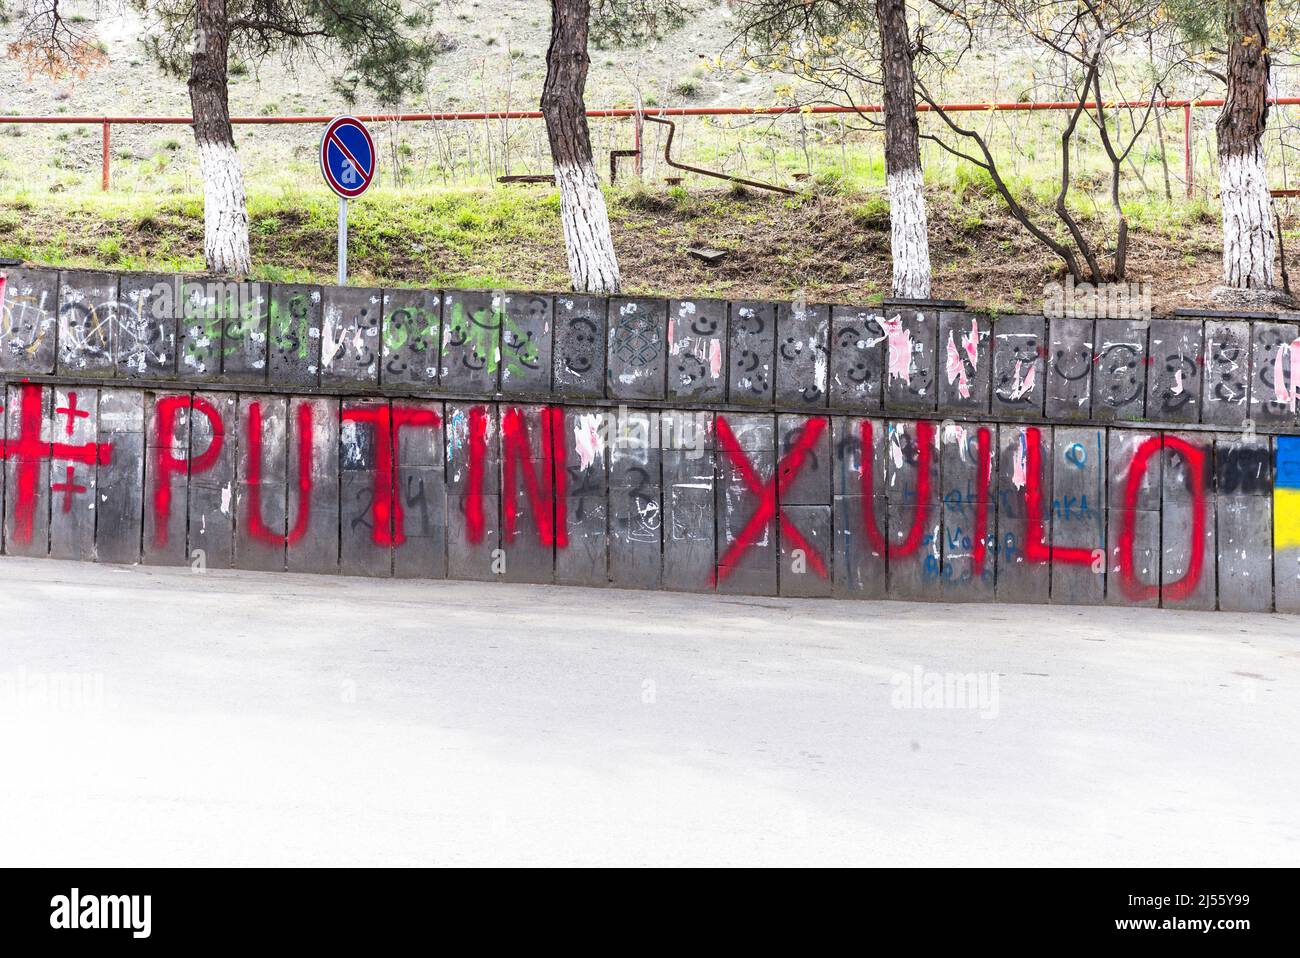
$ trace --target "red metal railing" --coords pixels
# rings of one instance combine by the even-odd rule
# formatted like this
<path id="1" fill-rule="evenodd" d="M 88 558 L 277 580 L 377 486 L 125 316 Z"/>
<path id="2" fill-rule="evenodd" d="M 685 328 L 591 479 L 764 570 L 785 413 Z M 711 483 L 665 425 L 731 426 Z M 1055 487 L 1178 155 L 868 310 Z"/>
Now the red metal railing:
<path id="1" fill-rule="evenodd" d="M 883 108 L 878 105 L 850 106 L 819 105 L 807 107 L 681 107 L 641 109 L 627 108 L 604 108 L 587 110 L 588 118 L 610 118 L 716 116 L 775 116 L 807 113 L 815 115 L 880 113 Z M 110 150 L 111 128 L 115 125 L 190 125 L 193 118 L 185 116 L 0 116 L 0 124 L 53 124 L 100 125 L 102 129 L 102 190 L 110 188 Z M 422 122 L 539 119 L 543 116 L 540 110 L 375 114 L 357 115 L 364 122 Z M 1222 107 L 1223 99 L 1165 99 L 1149 104 L 1158 109 L 1182 109 L 1184 114 L 1184 176 L 1189 197 L 1193 188 L 1192 129 L 1192 108 Z M 1040 101 L 997 103 L 954 103 L 940 105 L 947 112 L 1002 112 L 1072 110 L 1078 107 L 1078 102 Z M 324 124 L 334 117 L 329 115 L 296 115 L 288 116 L 231 117 L 232 125 Z M 1112 108 L 1147 108 L 1148 102 L 1107 102 L 1103 105 Z M 1269 100 L 1276 105 L 1300 105 L 1300 97 L 1280 97 Z M 917 104 L 920 112 L 932 111 L 929 104 Z M 1093 107 L 1096 101 L 1088 101 L 1084 107 Z"/>

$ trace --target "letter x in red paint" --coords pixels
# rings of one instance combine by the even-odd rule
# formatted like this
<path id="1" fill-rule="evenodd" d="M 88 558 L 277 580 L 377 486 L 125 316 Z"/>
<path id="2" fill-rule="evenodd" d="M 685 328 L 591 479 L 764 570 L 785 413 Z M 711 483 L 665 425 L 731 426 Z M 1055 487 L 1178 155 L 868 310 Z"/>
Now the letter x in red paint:
<path id="1" fill-rule="evenodd" d="M 46 442 L 41 439 L 43 420 L 42 386 L 25 382 L 21 387 L 18 436 L 7 440 L 0 447 L 0 460 L 13 458 L 16 462 L 15 479 L 16 484 L 13 537 L 16 542 L 25 544 L 31 542 L 36 504 L 40 462 L 46 460 L 59 460 L 90 465 L 108 465 L 111 460 L 111 444 L 90 442 L 80 446 Z M 84 492 L 86 488 L 72 483 L 70 466 L 67 488 L 58 488 L 64 484 L 55 484 L 55 491 L 65 492 L 65 510 L 70 509 L 69 496 L 75 492 Z"/>
<path id="2" fill-rule="evenodd" d="M 826 578 L 828 573 L 821 557 L 783 512 L 778 503 L 778 496 L 789 488 L 827 424 L 825 418 L 810 418 L 800 433 L 798 440 L 778 465 L 772 480 L 764 486 L 724 417 L 719 415 L 717 419 L 717 437 L 724 451 L 739 473 L 746 487 L 761 498 L 756 511 L 719 561 L 709 584 L 714 585 L 729 574 L 739 556 L 757 540 L 766 524 L 774 517 L 779 519 L 782 532 L 792 547 L 803 551 L 809 564 L 821 577 Z"/>

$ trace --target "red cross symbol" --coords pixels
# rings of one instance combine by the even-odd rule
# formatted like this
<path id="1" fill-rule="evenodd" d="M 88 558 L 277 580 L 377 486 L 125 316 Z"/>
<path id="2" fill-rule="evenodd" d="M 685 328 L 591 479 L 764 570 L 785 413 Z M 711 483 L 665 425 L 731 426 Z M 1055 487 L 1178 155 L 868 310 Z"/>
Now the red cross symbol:
<path id="1" fill-rule="evenodd" d="M 15 458 L 17 465 L 15 472 L 16 489 L 14 541 L 25 544 L 31 542 L 36 504 L 40 462 L 44 460 L 62 460 L 78 463 L 108 465 L 111 460 L 111 444 L 89 442 L 81 446 L 41 441 L 43 412 L 42 389 L 38 384 L 24 383 L 21 387 L 21 400 L 18 434 L 16 438 L 6 440 L 0 448 L 0 459 Z M 69 477 L 68 488 L 61 489 L 62 484 L 56 484 L 51 488 L 65 493 L 65 509 L 70 508 L 67 497 L 74 492 L 85 491 L 84 487 L 75 486 Z"/>
<path id="2" fill-rule="evenodd" d="M 74 483 L 75 467 L 69 464 L 66 468 L 66 482 L 51 484 L 51 493 L 63 492 L 64 496 L 62 511 L 70 513 L 72 506 L 71 494 L 87 492 L 87 487 Z"/>
<path id="3" fill-rule="evenodd" d="M 77 392 L 68 392 L 68 407 L 56 407 L 55 411 L 56 415 L 66 415 L 68 418 L 66 426 L 66 435 L 72 437 L 76 418 L 89 418 L 90 412 L 77 408 Z"/>
<path id="4" fill-rule="evenodd" d="M 791 485 L 827 424 L 824 418 L 810 418 L 795 444 L 779 463 L 772 479 L 764 486 L 724 417 L 717 418 L 717 435 L 724 451 L 736 468 L 747 488 L 760 497 L 759 505 L 751 518 L 719 561 L 710 583 L 714 585 L 729 574 L 739 556 L 757 540 L 765 525 L 774 517 L 779 519 L 782 532 L 793 547 L 803 551 L 811 567 L 824 579 L 828 573 L 821 557 L 778 506 L 778 496 Z"/>

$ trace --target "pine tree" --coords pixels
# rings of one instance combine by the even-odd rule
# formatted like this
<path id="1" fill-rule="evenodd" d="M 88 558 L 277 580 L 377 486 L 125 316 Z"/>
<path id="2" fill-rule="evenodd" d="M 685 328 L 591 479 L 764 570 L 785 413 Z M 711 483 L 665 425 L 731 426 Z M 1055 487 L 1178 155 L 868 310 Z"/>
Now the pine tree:
<path id="1" fill-rule="evenodd" d="M 886 168 L 890 207 L 893 296 L 901 298 L 928 298 L 931 294 L 931 269 L 928 239 L 927 211 L 920 158 L 913 52 L 909 32 L 906 0 L 736 0 L 740 39 L 760 47 L 764 53 L 794 49 L 814 53 L 830 38 L 874 32 L 879 45 L 878 67 L 883 113 Z M 843 93 L 848 81 L 826 76 L 834 70 L 819 73 L 822 81 L 835 92 Z M 809 61 L 801 55 L 792 59 L 803 69 Z M 858 76 L 857 66 L 848 71 Z"/>
<path id="2" fill-rule="evenodd" d="M 208 271 L 242 276 L 251 270 L 245 188 L 231 125 L 228 102 L 229 69 L 232 58 L 255 64 L 277 54 L 291 65 L 302 58 L 333 56 L 344 66 L 334 88 L 351 102 L 363 89 L 385 103 L 397 104 L 406 93 L 420 89 L 442 39 L 429 30 L 428 8 L 392 0 L 131 0 L 132 5 L 154 25 L 145 50 L 169 73 L 187 80 L 204 186 L 205 233 L 204 252 Z"/>

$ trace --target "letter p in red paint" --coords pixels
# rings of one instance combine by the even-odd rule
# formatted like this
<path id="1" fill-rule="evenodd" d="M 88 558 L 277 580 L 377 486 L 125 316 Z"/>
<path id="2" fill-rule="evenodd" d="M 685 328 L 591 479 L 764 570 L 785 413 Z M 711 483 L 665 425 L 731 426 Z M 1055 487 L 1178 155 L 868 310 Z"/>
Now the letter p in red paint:
<path id="1" fill-rule="evenodd" d="M 210 403 L 201 397 L 185 395 L 162 396 L 156 402 L 153 459 L 155 482 L 153 505 L 155 521 L 154 544 L 160 548 L 166 547 L 169 539 L 168 526 L 171 510 L 173 478 L 177 475 L 191 477 L 212 468 L 220 455 L 224 440 L 224 427 L 219 411 Z M 207 418 L 211 426 L 212 438 L 208 448 L 199 456 L 180 457 L 175 454 L 173 441 L 177 414 L 183 409 L 191 409 Z"/>

